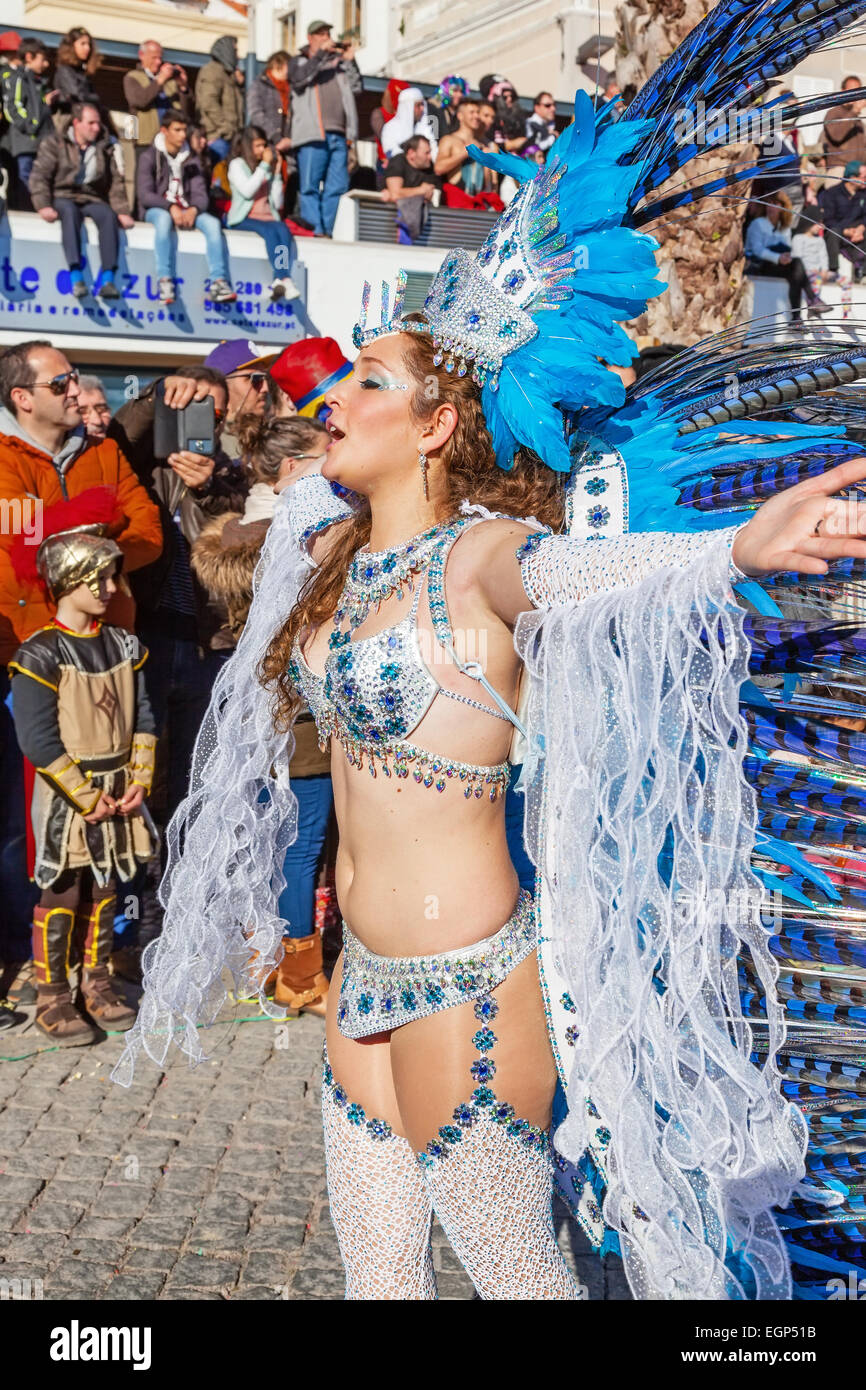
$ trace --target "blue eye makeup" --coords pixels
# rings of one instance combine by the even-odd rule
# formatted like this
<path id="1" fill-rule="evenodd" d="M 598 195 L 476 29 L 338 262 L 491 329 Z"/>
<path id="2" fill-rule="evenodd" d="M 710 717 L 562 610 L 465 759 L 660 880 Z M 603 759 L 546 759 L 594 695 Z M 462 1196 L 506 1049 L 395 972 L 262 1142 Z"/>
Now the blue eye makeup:
<path id="1" fill-rule="evenodd" d="M 369 377 L 362 379 L 359 383 L 361 389 L 370 390 L 408 390 L 408 386 L 404 383 L 394 382 L 385 382 L 375 377 Z"/>

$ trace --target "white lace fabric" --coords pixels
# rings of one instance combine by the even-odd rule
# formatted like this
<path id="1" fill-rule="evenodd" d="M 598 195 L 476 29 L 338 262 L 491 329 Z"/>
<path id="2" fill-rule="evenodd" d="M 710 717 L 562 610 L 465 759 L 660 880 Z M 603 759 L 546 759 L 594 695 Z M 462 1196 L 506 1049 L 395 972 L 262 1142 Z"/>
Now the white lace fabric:
<path id="1" fill-rule="evenodd" d="M 725 544 L 729 552 L 740 526 L 698 533 L 649 532 L 589 541 L 568 536 L 545 535 L 521 558 L 521 574 L 527 595 L 536 608 L 546 608 L 569 601 L 580 601 L 593 595 L 631 587 L 658 570 L 668 567 L 683 568 L 703 554 L 709 545 Z M 742 578 L 741 572 L 731 563 L 731 580 Z"/>
<path id="2" fill-rule="evenodd" d="M 567 1268 L 556 1242 L 552 1213 L 552 1160 L 550 1154 L 529 1150 L 488 1115 L 483 1115 L 444 1159 L 440 1160 L 425 1174 L 437 1218 L 483 1301 L 578 1300 L 582 1294 Z"/>
<path id="3" fill-rule="evenodd" d="M 398 1135 L 373 1131 L 355 1112 L 350 1119 L 349 1105 L 336 1102 L 326 1060 L 323 1090 L 323 1115 L 329 1207 L 346 1273 L 346 1300 L 435 1300 L 437 1293 L 431 1246 L 432 1200 L 408 1140 Z"/>
<path id="4" fill-rule="evenodd" d="M 591 1141 L 588 1100 L 610 1133 L 604 1219 L 619 1235 L 630 1285 L 640 1299 L 719 1299 L 749 1296 L 727 1259 L 731 1253 L 750 1267 L 759 1299 L 791 1298 L 790 1264 L 771 1207 L 787 1205 L 803 1171 L 807 1132 L 801 1115 L 782 1098 L 774 1057 L 783 1039 L 783 1012 L 773 988 L 777 973 L 758 911 L 763 889 L 750 867 L 756 821 L 755 799 L 742 773 L 747 734 L 738 709 L 738 688 L 746 676 L 748 645 L 729 588 L 729 536 L 677 537 L 676 557 L 665 539 L 636 536 L 594 545 L 543 540 L 527 563 L 530 597 L 557 606 L 520 617 L 514 639 L 531 675 L 526 836 L 528 849 L 540 870 L 542 921 L 576 1007 L 579 1036 L 571 1057 L 567 1118 L 556 1134 L 557 1147 L 574 1162 Z M 770 1056 L 761 1069 L 750 1062 L 751 1032 L 741 1013 L 736 964 L 740 942 L 748 946 L 768 1002 Z M 598 593 L 629 581 L 634 587 Z"/>
<path id="5" fill-rule="evenodd" d="M 286 848 L 297 836 L 297 800 L 290 786 L 288 767 L 294 747 L 293 733 L 275 731 L 270 695 L 259 682 L 258 667 L 272 637 L 292 609 L 313 564 L 300 543 L 294 500 L 304 496 L 297 485 L 281 493 L 256 572 L 254 601 L 235 653 L 219 672 L 193 754 L 189 792 L 176 811 L 167 830 L 168 863 L 159 896 L 165 910 L 162 935 L 145 949 L 142 960 L 144 992 L 135 1026 L 126 1034 L 124 1050 L 112 1073 L 112 1080 L 130 1086 L 141 1049 L 161 1067 L 174 1041 L 193 1063 L 205 1058 L 197 1028 L 216 1019 L 227 998 L 226 969 L 237 994 L 257 993 L 263 1010 L 280 1019 L 286 1014 L 264 998 L 260 986 L 280 958 L 284 924 L 277 911 L 277 899 L 285 884 L 282 868 Z M 309 511 L 305 508 L 302 524 L 309 525 Z"/>

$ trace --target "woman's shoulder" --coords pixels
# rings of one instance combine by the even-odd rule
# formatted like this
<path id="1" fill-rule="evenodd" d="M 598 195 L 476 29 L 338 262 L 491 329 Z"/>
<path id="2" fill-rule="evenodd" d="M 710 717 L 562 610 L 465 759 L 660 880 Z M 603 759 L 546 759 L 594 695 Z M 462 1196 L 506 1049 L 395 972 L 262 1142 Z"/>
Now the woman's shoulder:
<path id="1" fill-rule="evenodd" d="M 534 518 L 524 518 L 493 512 L 482 506 L 472 508 L 477 519 L 457 538 L 449 564 L 449 578 L 468 584 L 473 581 L 492 559 L 504 549 L 514 547 L 515 553 L 531 533 L 546 529 Z"/>

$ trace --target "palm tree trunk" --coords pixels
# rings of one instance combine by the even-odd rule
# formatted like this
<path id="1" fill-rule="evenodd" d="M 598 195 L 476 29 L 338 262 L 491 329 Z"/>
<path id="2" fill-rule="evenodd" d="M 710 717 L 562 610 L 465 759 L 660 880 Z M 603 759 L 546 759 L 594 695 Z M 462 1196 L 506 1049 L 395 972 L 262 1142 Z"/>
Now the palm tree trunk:
<path id="1" fill-rule="evenodd" d="M 660 276 L 669 286 L 632 325 L 636 333 L 689 345 L 740 321 L 745 293 L 743 270 L 742 219 L 750 184 L 739 185 L 736 197 L 715 196 L 666 215 L 648 229 L 660 244 L 656 255 Z M 624 0 L 617 6 L 616 78 L 627 100 L 647 80 L 713 6 L 705 0 Z M 741 168 L 755 159 L 755 146 L 740 143 L 695 158 L 662 187 L 665 193 L 683 185 L 683 181 L 697 182 Z"/>

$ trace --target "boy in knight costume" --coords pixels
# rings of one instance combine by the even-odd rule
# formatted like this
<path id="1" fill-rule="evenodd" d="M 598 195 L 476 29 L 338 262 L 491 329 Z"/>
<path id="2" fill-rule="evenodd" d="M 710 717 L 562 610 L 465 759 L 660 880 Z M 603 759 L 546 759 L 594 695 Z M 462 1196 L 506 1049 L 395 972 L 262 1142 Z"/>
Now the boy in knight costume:
<path id="1" fill-rule="evenodd" d="M 34 882 L 43 890 L 33 921 L 33 954 L 37 985 L 36 1026 L 61 1046 L 95 1042 L 99 1028 L 123 1031 L 132 1025 L 136 1014 L 115 991 L 108 966 L 112 945 L 116 882 L 131 880 L 138 864 L 155 853 L 155 835 L 143 801 L 151 786 L 156 738 L 141 671 L 148 652 L 132 633 L 100 622 L 115 589 L 123 554 L 108 534 L 115 499 L 109 489 L 94 489 L 45 512 L 42 542 L 34 553 L 21 542 L 13 556 L 20 581 L 39 584 L 58 607 L 53 621 L 22 643 L 9 667 L 13 682 L 13 711 L 19 744 L 36 769 L 31 815 L 35 846 Z M 68 970 L 81 960 L 81 1011 L 73 1000 Z"/>

